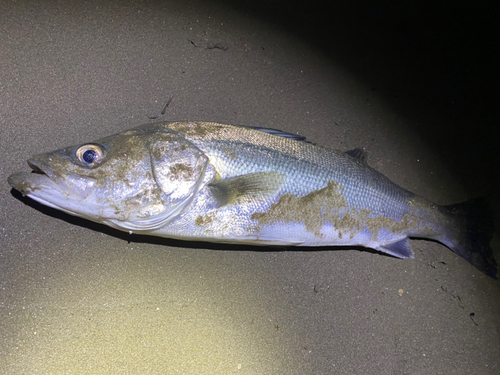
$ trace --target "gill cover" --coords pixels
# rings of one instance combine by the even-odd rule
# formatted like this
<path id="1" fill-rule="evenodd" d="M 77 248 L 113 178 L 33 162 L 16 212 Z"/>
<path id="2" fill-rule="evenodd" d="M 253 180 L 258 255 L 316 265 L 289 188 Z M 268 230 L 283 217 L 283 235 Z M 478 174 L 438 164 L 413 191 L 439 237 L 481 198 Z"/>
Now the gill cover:
<path id="1" fill-rule="evenodd" d="M 157 207 L 149 217 L 136 218 L 130 221 L 119 223 L 115 220 L 114 223 L 124 229 L 140 231 L 151 231 L 162 227 L 174 220 L 190 205 L 203 183 L 204 178 L 208 163 L 208 158 L 195 146 L 177 133 L 164 129 L 148 136 L 147 146 L 150 154 L 151 170 L 155 181 L 162 192 L 161 202 L 157 202 Z"/>

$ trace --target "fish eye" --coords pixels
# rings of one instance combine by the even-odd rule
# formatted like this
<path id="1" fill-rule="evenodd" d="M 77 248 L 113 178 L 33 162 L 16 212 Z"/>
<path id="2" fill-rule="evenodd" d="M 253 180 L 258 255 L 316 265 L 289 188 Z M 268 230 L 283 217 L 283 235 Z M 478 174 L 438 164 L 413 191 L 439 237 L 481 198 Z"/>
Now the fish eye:
<path id="1" fill-rule="evenodd" d="M 79 147 L 76 151 L 76 155 L 79 161 L 86 166 L 93 167 L 97 165 L 104 159 L 105 153 L 104 149 L 101 146 L 93 144 L 88 144 Z"/>

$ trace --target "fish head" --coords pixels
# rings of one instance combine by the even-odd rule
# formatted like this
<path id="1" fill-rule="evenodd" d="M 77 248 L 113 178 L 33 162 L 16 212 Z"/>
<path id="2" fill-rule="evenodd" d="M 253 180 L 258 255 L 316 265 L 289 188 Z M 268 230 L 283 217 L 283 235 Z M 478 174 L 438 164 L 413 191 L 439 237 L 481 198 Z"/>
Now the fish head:
<path id="1" fill-rule="evenodd" d="M 159 128 L 144 126 L 92 142 L 34 156 L 28 160 L 28 164 L 32 169 L 32 173 L 18 172 L 9 177 L 9 184 L 23 194 L 47 206 L 122 230 L 146 233 L 162 227 L 181 215 L 191 203 L 199 190 L 210 177 L 207 172 L 208 160 L 204 153 L 178 133 L 165 128 Z"/>

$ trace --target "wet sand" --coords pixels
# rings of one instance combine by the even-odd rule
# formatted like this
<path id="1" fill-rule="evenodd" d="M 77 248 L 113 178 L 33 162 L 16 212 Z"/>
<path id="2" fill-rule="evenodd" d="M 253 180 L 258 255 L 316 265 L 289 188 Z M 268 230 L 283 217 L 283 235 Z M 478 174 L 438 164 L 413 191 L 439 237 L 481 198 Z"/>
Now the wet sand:
<path id="1" fill-rule="evenodd" d="M 488 9 L 479 14 L 463 9 L 404 8 L 367 4 L 358 8 L 344 5 L 328 11 L 322 4 L 305 4 L 298 9 L 278 3 L 185 2 L 20 2 L 0 6 L 0 70 L 1 174 L 4 183 L 0 195 L 2 237 L 0 243 L 0 367 L 5 374 L 438 374 L 498 374 L 500 370 L 500 285 L 438 243 L 413 239 L 414 260 L 400 260 L 371 251 L 347 250 L 316 251 L 263 249 L 188 243 L 129 235 L 62 214 L 22 197 L 7 186 L 7 175 L 28 168 L 25 161 L 31 155 L 103 137 L 150 121 L 202 120 L 277 128 L 306 136 L 309 140 L 328 147 L 347 150 L 362 146 L 367 151 L 369 164 L 400 185 L 439 204 L 455 203 L 486 194 L 498 210 L 498 132 L 494 126 L 498 112 L 494 95 L 498 56 L 487 54 L 494 38 L 488 39 Z M 496 236 L 491 243 L 499 261 L 500 242 Z M 469 23 L 460 25 L 456 19 L 467 16 Z"/>

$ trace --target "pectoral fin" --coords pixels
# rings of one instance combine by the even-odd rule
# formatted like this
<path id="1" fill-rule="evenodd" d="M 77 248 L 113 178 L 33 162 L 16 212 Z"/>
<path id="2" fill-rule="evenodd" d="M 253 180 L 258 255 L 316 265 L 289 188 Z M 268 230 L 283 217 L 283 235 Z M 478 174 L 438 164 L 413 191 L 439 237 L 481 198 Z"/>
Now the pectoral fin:
<path id="1" fill-rule="evenodd" d="M 236 177 L 211 184 L 210 186 L 213 195 L 216 199 L 219 207 L 227 205 L 240 204 L 251 201 L 260 200 L 275 193 L 281 187 L 285 180 L 285 176 L 277 172 L 260 172 Z"/>

